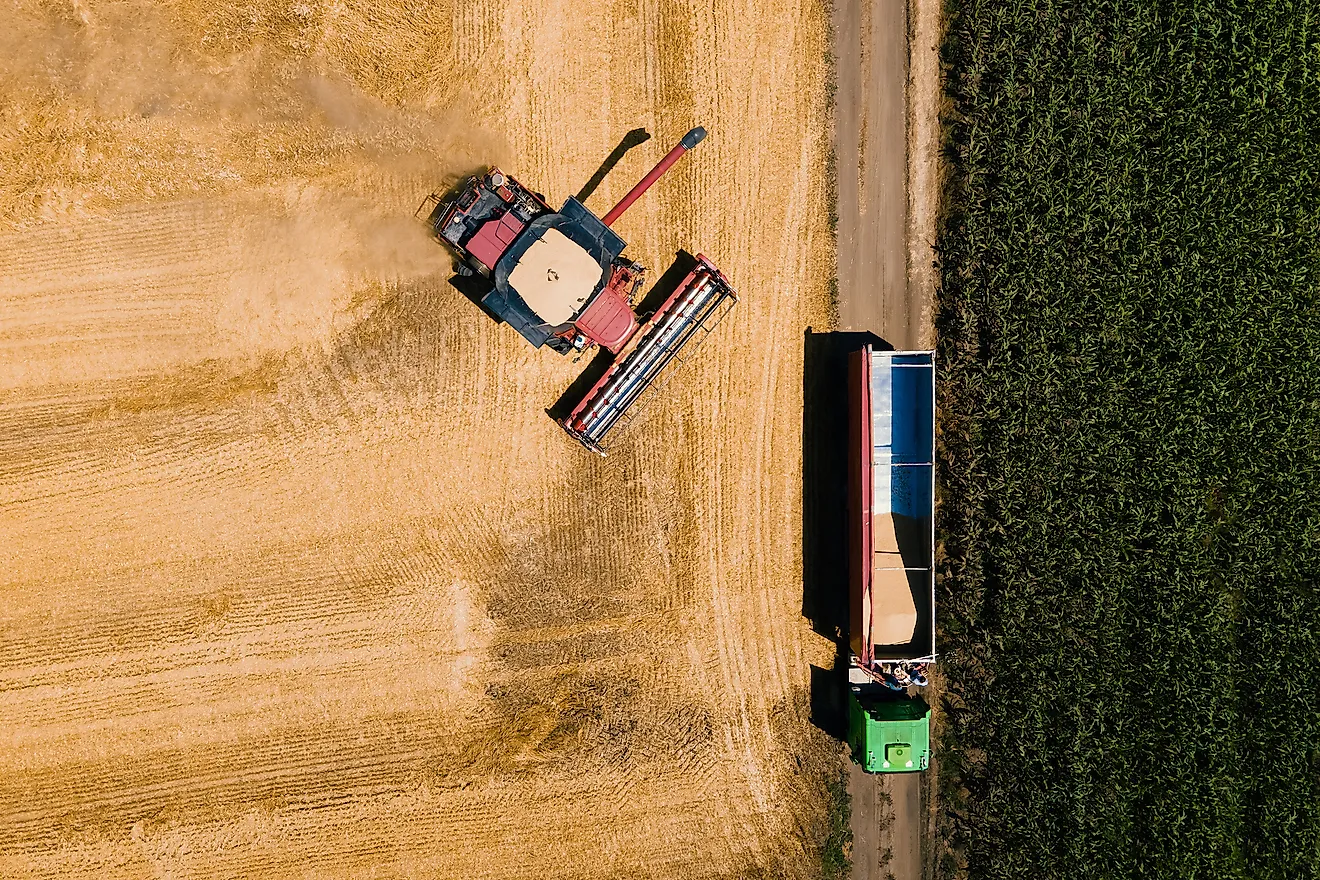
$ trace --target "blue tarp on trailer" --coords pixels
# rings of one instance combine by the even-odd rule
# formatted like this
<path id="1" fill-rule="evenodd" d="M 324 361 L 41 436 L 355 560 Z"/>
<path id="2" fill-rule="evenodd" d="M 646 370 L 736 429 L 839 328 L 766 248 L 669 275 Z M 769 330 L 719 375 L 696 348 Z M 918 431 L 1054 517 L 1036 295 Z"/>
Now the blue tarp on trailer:
<path id="1" fill-rule="evenodd" d="M 871 351 L 870 396 L 872 453 L 871 462 L 874 485 L 874 512 L 895 514 L 926 519 L 933 516 L 934 415 L 934 373 L 933 354 Z"/>

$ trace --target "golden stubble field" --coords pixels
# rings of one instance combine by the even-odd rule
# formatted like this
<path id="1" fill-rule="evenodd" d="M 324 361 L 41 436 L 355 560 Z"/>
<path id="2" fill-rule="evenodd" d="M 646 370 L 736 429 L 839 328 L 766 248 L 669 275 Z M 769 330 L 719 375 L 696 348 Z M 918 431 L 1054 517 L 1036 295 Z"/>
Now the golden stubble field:
<path id="1" fill-rule="evenodd" d="M 803 329 L 828 322 L 829 241 L 824 183 L 826 13 L 819 3 L 643 2 L 77 2 L 6 2 L 0 34 L 0 876 L 129 877 L 276 876 L 575 877 L 811 876 L 826 807 L 822 783 L 838 752 L 808 721 L 809 664 L 829 666 L 834 649 L 801 618 L 801 383 Z M 693 123 L 712 135 L 618 224 L 632 257 L 661 272 L 680 246 L 711 255 L 738 286 L 743 302 L 607 460 L 580 451 L 543 413 L 581 368 L 496 326 L 446 284 L 450 258 L 410 218 L 424 195 L 493 160 L 558 201 L 576 192 L 627 130 L 644 125 L 656 137 L 630 152 L 588 203 L 602 212 Z"/>

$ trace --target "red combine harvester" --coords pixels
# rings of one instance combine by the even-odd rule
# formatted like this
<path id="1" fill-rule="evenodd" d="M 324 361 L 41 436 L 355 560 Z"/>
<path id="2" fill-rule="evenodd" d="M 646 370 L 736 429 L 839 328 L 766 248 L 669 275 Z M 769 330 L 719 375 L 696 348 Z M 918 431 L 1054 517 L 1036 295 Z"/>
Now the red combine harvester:
<path id="1" fill-rule="evenodd" d="M 604 218 L 598 218 L 578 200 L 570 197 L 556 213 L 542 196 L 495 168 L 467 180 L 452 199 L 429 198 L 422 209 L 435 238 L 455 250 L 460 262 L 453 283 L 538 348 L 545 345 L 562 354 L 582 352 L 599 345 L 614 356 L 607 370 L 569 414 L 557 419 L 566 431 L 589 449 L 604 455 L 604 439 L 611 429 L 635 415 L 635 406 L 649 388 L 658 387 L 661 376 L 689 342 L 707 335 L 738 300 L 726 277 L 703 256 L 651 316 L 640 316 L 634 311 L 646 269 L 620 256 L 626 244 L 609 226 L 685 153 L 706 137 L 701 127 L 692 129 Z"/>

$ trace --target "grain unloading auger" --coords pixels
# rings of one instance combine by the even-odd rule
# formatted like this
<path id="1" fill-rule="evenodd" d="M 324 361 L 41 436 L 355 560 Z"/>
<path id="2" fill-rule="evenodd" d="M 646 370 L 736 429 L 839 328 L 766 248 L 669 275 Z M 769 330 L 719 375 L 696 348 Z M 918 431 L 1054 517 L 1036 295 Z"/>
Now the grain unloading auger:
<path id="1" fill-rule="evenodd" d="M 601 346 L 613 355 L 613 362 L 569 414 L 557 419 L 567 432 L 588 448 L 604 455 L 606 435 L 616 426 L 631 420 L 648 390 L 659 387 L 673 364 L 684 362 L 684 348 L 705 338 L 737 301 L 736 293 L 723 274 L 701 254 L 696 257 L 694 267 L 649 317 L 641 317 L 634 311 L 646 269 L 620 255 L 627 244 L 609 227 L 684 154 L 706 136 L 701 127 L 693 129 L 601 219 L 572 197 L 555 213 L 542 196 L 495 168 L 467 180 L 451 199 L 429 198 L 420 211 L 437 239 L 451 247 L 460 258 L 453 284 L 537 347 L 545 345 L 563 354 Z"/>

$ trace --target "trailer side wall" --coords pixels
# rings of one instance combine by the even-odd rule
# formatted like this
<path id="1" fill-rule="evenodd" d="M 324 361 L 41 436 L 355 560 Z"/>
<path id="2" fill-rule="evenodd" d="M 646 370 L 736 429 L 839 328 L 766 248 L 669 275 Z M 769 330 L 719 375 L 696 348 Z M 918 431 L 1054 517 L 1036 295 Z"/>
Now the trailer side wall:
<path id="1" fill-rule="evenodd" d="M 850 463 L 850 643 L 854 654 L 866 665 L 873 660 L 895 660 L 934 657 L 933 513 L 934 509 L 934 361 L 932 352 L 875 351 L 868 346 L 850 359 Z"/>

